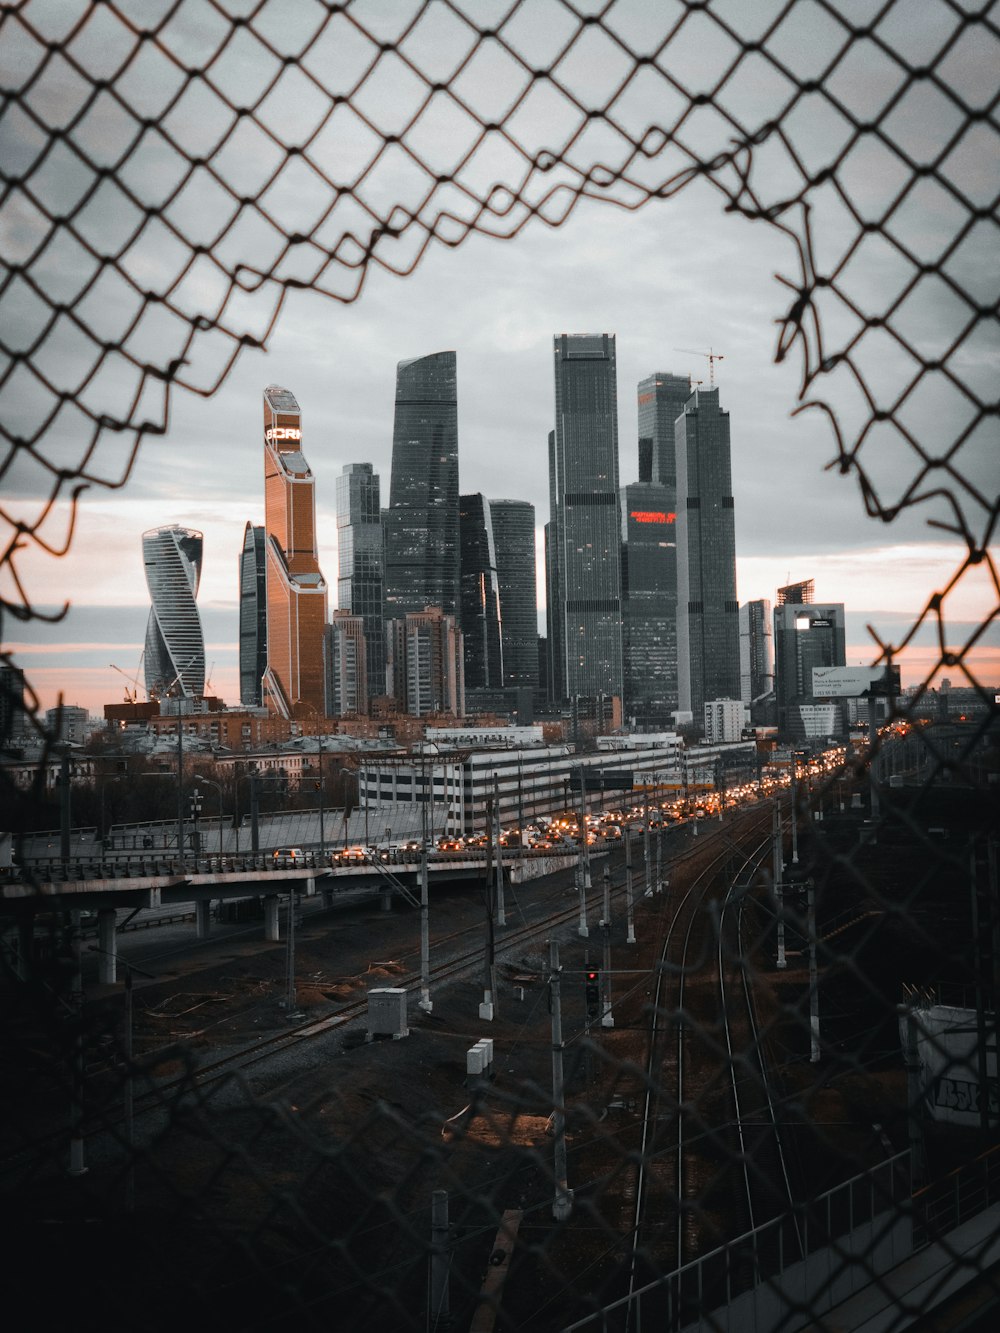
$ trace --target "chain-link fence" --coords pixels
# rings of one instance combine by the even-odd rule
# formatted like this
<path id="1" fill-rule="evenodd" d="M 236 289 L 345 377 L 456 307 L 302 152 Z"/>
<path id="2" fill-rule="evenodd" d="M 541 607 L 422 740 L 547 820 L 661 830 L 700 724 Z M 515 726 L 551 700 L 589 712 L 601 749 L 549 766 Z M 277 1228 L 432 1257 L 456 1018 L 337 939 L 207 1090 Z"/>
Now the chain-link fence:
<path id="1" fill-rule="evenodd" d="M 945 1246 L 933 1292 L 966 1264 L 984 1281 L 997 1256 L 968 1237 L 995 1202 L 996 1070 L 996 979 L 995 703 L 975 669 L 1000 601 L 991 543 L 996 517 L 997 8 L 984 0 L 599 3 L 563 0 L 402 0 L 394 4 L 210 0 L 26 1 L 0 9 L 2 286 L 3 624 L 40 614 L 21 562 L 36 547 L 56 561 L 70 551 L 77 504 L 87 488 L 126 486 L 144 439 L 166 431 L 172 392 L 214 394 L 244 347 L 264 347 L 292 287 L 356 301 L 372 266 L 410 274 L 433 240 L 456 247 L 474 233 L 512 239 L 534 219 L 561 225 L 581 199 L 652 209 L 699 177 L 718 192 L 720 206 L 783 233 L 799 257 L 780 322 L 776 356 L 801 360 L 800 404 L 827 417 L 836 471 L 855 475 L 864 511 L 888 524 L 914 509 L 954 542 L 960 556 L 896 642 L 877 642 L 878 661 L 891 662 L 931 626 L 939 648 L 920 689 L 857 763 L 818 777 L 802 832 L 804 866 L 780 913 L 749 905 L 714 968 L 755 977 L 762 989 L 733 1049 L 697 1001 L 637 992 L 628 1022 L 686 1029 L 696 1091 L 680 1094 L 677 1050 L 647 1070 L 623 1031 L 585 1038 L 565 1084 L 573 1216 L 552 1219 L 553 1144 L 567 1142 L 547 1081 L 549 1009 L 504 1036 L 538 1046 L 528 1078 L 490 1083 L 451 1132 L 415 1076 L 405 1107 L 371 1081 L 305 1108 L 239 1081 L 199 1092 L 186 1005 L 143 1017 L 151 1055 L 134 1065 L 118 1017 L 66 1021 L 74 966 L 55 925 L 44 986 L 12 988 L 5 1059 L 19 1086 L 4 1127 L 7 1182 L 27 1214 L 32 1248 L 59 1234 L 46 1285 L 92 1283 L 107 1265 L 128 1267 L 131 1323 L 152 1327 L 196 1296 L 222 1327 L 431 1326 L 450 1279 L 453 1310 L 467 1321 L 481 1289 L 506 1326 L 557 1327 L 602 1311 L 592 1326 L 637 1327 L 642 1316 L 682 1328 L 701 1312 L 794 1284 L 767 1317 L 776 1328 L 817 1321 L 864 1278 L 905 1321 L 918 1307 L 879 1279 L 902 1225 L 921 1254 Z M 792 1202 L 738 1212 L 728 1194 L 736 1168 L 754 1158 L 757 1129 L 735 1138 L 718 1071 L 761 1086 L 748 1055 L 766 1047 L 779 1076 L 779 1122 L 811 1145 L 789 1169 Z M 99 1158 L 69 1204 L 46 1107 L 77 1105 L 82 1066 L 91 1092 L 86 1134 L 101 1134 Z M 926 715 L 927 688 L 944 668 L 975 692 L 964 723 Z M 547 961 L 532 953 L 504 986 L 551 997 Z M 693 1125 L 698 1150 L 648 1139 L 630 1122 Z M 802 1062 L 803 1036 L 817 1042 L 810 968 L 826 995 L 818 1058 Z M 967 633 L 952 609 L 971 588 L 983 614 Z M 433 1189 L 452 1194 L 452 1222 L 431 1229 Z M 779 926 L 794 962 L 779 986 L 772 967 Z M 762 1146 L 757 1171 L 773 1195 L 779 1168 Z M 18 671 L 4 676 L 5 710 L 22 706 Z M 941 987 L 964 983 L 963 1003 L 935 1006 Z M 136 1133 L 130 1104 L 142 1095 L 148 1128 Z M 39 730 L 37 701 L 27 679 L 23 707 Z M 698 1160 L 686 1185 L 668 1163 Z M 660 1099 L 651 1117 L 637 1111 L 651 1086 Z"/>

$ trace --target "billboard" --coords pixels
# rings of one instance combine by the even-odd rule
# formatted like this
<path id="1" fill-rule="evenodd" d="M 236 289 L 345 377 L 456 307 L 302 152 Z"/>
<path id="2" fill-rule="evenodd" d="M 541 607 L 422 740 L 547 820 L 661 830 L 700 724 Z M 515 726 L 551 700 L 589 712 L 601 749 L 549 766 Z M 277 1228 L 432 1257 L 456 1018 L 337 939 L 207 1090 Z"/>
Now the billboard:
<path id="1" fill-rule="evenodd" d="M 894 695 L 899 693 L 899 667 L 874 666 L 821 666 L 812 668 L 812 693 L 814 698 L 848 698 L 872 695 Z"/>

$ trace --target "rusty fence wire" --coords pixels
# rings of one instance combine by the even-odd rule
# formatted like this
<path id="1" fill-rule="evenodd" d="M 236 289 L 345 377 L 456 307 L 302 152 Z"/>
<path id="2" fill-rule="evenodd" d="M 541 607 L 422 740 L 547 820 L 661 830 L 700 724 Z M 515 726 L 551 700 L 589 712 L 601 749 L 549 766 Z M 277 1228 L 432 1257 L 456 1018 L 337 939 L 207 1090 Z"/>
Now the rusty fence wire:
<path id="1" fill-rule="evenodd" d="M 508 1250 L 533 1257 L 518 1298 L 489 1296 L 485 1306 L 510 1327 L 638 1327 L 640 1290 L 651 1317 L 679 1329 L 750 1290 L 771 1291 L 793 1248 L 805 1271 L 818 1251 L 837 1257 L 825 1286 L 811 1278 L 771 1322 L 790 1329 L 825 1317 L 854 1271 L 879 1286 L 881 1255 L 904 1223 L 936 1245 L 996 1204 L 995 1130 L 997 917 L 995 844 L 996 704 L 974 665 L 995 624 L 1000 591 L 992 545 L 998 509 L 996 360 L 999 8 L 986 0 L 661 0 L 400 0 L 396 3 L 259 0 L 28 0 L 0 5 L 0 367 L 2 628 L 38 617 L 41 598 L 22 569 L 26 554 L 70 555 L 77 507 L 87 489 L 125 487 L 144 441 L 167 431 L 172 393 L 215 394 L 244 347 L 266 347 L 289 289 L 307 288 L 344 304 L 360 299 L 371 267 L 411 274 L 433 241 L 455 248 L 475 233 L 513 241 L 530 222 L 561 226 L 583 198 L 626 210 L 656 207 L 697 179 L 717 191 L 720 207 L 783 233 L 797 261 L 777 323 L 776 357 L 801 366 L 797 410 L 822 413 L 830 430 L 830 470 L 855 477 L 864 512 L 889 525 L 911 510 L 956 545 L 956 564 L 895 642 L 874 640 L 873 659 L 889 663 L 931 627 L 938 647 L 921 688 L 889 716 L 893 726 L 835 778 L 823 774 L 804 801 L 803 857 L 816 901 L 787 904 L 789 948 L 840 977 L 825 1076 L 787 1079 L 783 1118 L 813 1125 L 873 1106 L 866 1133 L 834 1136 L 829 1170 L 813 1170 L 792 1223 L 723 1249 L 719 1178 L 753 1153 L 717 1128 L 710 1077 L 690 1105 L 663 1104 L 663 1118 L 694 1117 L 710 1146 L 693 1192 L 659 1200 L 663 1227 L 700 1236 L 668 1260 L 648 1234 L 623 1247 L 633 1168 L 663 1171 L 662 1156 L 599 1126 L 635 1103 L 649 1077 L 591 1036 L 567 1080 L 567 1117 L 592 1177 L 565 1233 L 551 1223 L 553 1099 L 540 1085 L 483 1095 L 451 1138 L 431 1110 L 403 1114 L 390 1098 L 330 1105 L 321 1124 L 235 1079 L 203 1093 L 184 1039 L 148 1055 L 123 1052 L 120 1017 L 80 1018 L 70 1001 L 73 948 L 54 925 L 44 1000 L 16 992 L 5 1028 L 5 1059 L 22 1092 L 5 1113 L 5 1175 L 55 1229 L 72 1228 L 74 1259 L 67 1280 L 85 1282 L 112 1250 L 130 1264 L 141 1328 L 197 1292 L 222 1327 L 352 1327 L 350 1309 L 375 1327 L 437 1327 L 444 1260 L 466 1316 Z M 103 1089 L 88 1133 L 103 1135 L 103 1164 L 76 1215 L 61 1203 L 63 1152 L 37 1131 L 38 1106 L 73 1103 L 81 1061 Z M 924 1143 L 927 1094 L 905 1085 L 900 1113 L 887 1071 L 892 1041 L 915 1068 L 923 1041 L 945 1052 L 933 1095 L 966 1121 L 960 1149 Z M 926 1026 L 932 1002 L 963 982 L 982 1054 L 978 1083 Z M 757 1038 L 781 1065 L 812 1020 L 807 1008 L 773 990 Z M 976 694 L 976 714 L 963 729 L 925 725 L 928 691 L 943 669 Z M 748 914 L 735 956 L 750 975 L 773 953 L 775 916 Z M 4 653 L 4 727 L 18 710 L 44 735 L 32 683 Z M 668 1003 L 665 1020 L 690 1025 L 720 1069 L 744 1066 L 697 1010 Z M 891 779 L 904 774 L 954 806 L 949 842 Z M 465 1201 L 461 1225 L 431 1232 L 425 1176 Z M 159 1132 L 136 1138 L 120 1114 L 124 1093 L 159 1106 Z M 884 821 L 878 839 L 843 824 L 861 787 Z M 868 1247 L 846 1251 L 839 1239 L 866 1226 Z M 156 1199 L 137 1229 L 128 1200 Z M 963 627 L 969 598 L 983 611 L 971 632 Z M 98 1178 L 118 1211 L 100 1212 Z"/>

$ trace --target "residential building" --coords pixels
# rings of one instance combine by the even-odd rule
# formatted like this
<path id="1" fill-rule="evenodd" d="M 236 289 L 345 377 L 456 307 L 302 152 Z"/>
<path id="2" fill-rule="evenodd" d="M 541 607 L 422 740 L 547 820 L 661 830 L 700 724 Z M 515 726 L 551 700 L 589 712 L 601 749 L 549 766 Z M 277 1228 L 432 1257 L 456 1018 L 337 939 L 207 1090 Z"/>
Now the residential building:
<path id="1" fill-rule="evenodd" d="M 746 710 L 741 699 L 717 699 L 704 702 L 704 737 L 707 744 L 734 743 L 742 739 Z"/>
<path id="2" fill-rule="evenodd" d="M 444 615 L 458 615 L 460 571 L 456 353 L 446 351 L 398 363 L 397 375 L 389 508 L 383 513 L 385 621 L 396 620 L 430 606 L 439 607 Z"/>
<path id="3" fill-rule="evenodd" d="M 701 724 L 705 700 L 740 697 L 740 666 L 736 576 L 734 502 L 732 493 L 729 413 L 720 408 L 718 388 L 698 388 L 688 400 L 675 425 L 677 479 L 678 675 L 678 702 L 680 711 L 690 711 L 695 722 Z"/>
<path id="4" fill-rule="evenodd" d="M 145 688 L 149 697 L 195 698 L 203 694 L 205 685 L 205 651 L 202 627 L 196 601 L 203 556 L 203 536 L 201 532 L 178 526 L 167 526 L 146 531 L 142 536 L 142 544 L 145 575 L 152 603 L 147 623 L 144 652 Z"/>
<path id="5" fill-rule="evenodd" d="M 272 384 L 264 392 L 264 445 L 267 621 L 268 657 L 263 682 L 263 700 L 270 711 L 286 718 L 325 715 L 324 629 L 327 621 L 328 588 L 319 565 L 315 517 L 315 480 L 302 449 L 301 408 L 291 391 Z"/>
<path id="6" fill-rule="evenodd" d="M 547 531 L 548 637 L 553 658 L 555 698 L 568 700 L 577 695 L 621 697 L 623 688 L 621 554 L 618 509 L 618 445 L 616 351 L 614 335 L 564 334 L 554 337 L 555 429 L 549 437 L 550 520 Z"/>
<path id="7" fill-rule="evenodd" d="M 327 678 L 326 694 L 328 714 L 333 717 L 348 715 L 365 715 L 368 711 L 366 640 L 363 618 L 342 610 L 335 610 L 325 631 L 326 649 L 324 655 Z"/>
<path id="8" fill-rule="evenodd" d="M 370 463 L 346 464 L 337 480 L 338 606 L 341 611 L 361 617 L 364 629 L 368 697 L 385 694 L 384 589 L 383 541 L 379 478 Z"/>
<path id="9" fill-rule="evenodd" d="M 262 706 L 262 682 L 267 666 L 266 535 L 266 528 L 247 522 L 239 562 L 239 660 L 240 700 L 243 705 L 253 707 Z"/>
<path id="10" fill-rule="evenodd" d="M 434 713 L 463 717 L 465 711 L 464 658 L 462 635 L 456 616 L 444 614 L 439 607 L 428 607 L 420 612 L 411 612 L 402 617 L 387 621 L 386 630 L 388 692 L 395 700 L 400 711 L 419 717 Z"/>

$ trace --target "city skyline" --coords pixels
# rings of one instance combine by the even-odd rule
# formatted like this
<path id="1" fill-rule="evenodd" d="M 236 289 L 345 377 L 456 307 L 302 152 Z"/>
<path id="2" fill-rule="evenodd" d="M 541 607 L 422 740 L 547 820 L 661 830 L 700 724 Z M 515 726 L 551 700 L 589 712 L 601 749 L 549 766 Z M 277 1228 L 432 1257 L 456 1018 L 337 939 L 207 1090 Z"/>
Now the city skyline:
<path id="1" fill-rule="evenodd" d="M 773 365 L 770 324 L 752 315 L 754 305 L 766 311 L 770 280 L 765 267 L 749 265 L 733 311 L 722 301 L 700 238 L 709 233 L 718 255 L 737 257 L 731 224 L 694 205 L 690 191 L 670 205 L 681 212 L 677 231 L 694 258 L 687 267 L 669 264 L 658 249 L 648 257 L 694 306 L 694 285 L 704 282 L 697 333 L 678 319 L 676 332 L 659 328 L 625 276 L 617 295 L 611 276 L 593 268 L 594 259 L 622 245 L 607 210 L 593 209 L 583 241 L 566 247 L 574 225 L 501 247 L 480 239 L 453 257 L 434 254 L 405 284 L 377 274 L 361 303 L 340 309 L 304 295 L 276 331 L 270 355 L 247 351 L 214 399 L 176 394 L 168 437 L 183 452 L 209 433 L 219 442 L 217 478 L 202 458 L 197 496 L 184 492 L 170 445 L 147 443 L 130 484 L 120 492 L 91 491 L 83 500 L 68 562 L 27 552 L 24 575 L 44 610 L 74 603 L 68 622 L 13 624 L 10 645 L 47 706 L 58 692 L 97 711 L 122 693 L 110 661 L 132 672 L 139 656 L 148 604 L 133 544 L 139 531 L 174 520 L 205 532 L 205 565 L 200 599 L 216 693 L 238 699 L 237 610 L 232 564 L 247 521 L 261 522 L 264 509 L 247 456 L 262 385 L 278 375 L 309 393 L 310 453 L 319 481 L 317 528 L 321 567 L 336 570 L 335 476 L 346 463 L 368 459 L 388 485 L 397 356 L 447 344 L 457 347 L 461 488 L 499 497 L 513 491 L 535 506 L 537 569 L 541 579 L 540 520 L 549 512 L 544 442 L 552 423 L 552 391 L 548 355 L 554 328 L 618 328 L 619 424 L 622 457 L 629 458 L 638 435 L 634 387 L 659 364 L 665 373 L 707 378 L 707 363 L 669 350 L 676 344 L 724 348 L 726 359 L 715 371 L 729 409 L 739 416 L 741 441 L 733 455 L 739 601 L 768 598 L 789 578 L 817 576 L 817 594 L 847 603 L 849 662 L 869 662 L 877 651 L 865 627 L 872 622 L 883 639 L 898 639 L 932 592 L 947 585 L 964 549 L 923 522 L 935 509 L 905 511 L 891 528 L 865 516 L 854 482 L 823 471 L 832 457 L 829 433 L 817 414 L 791 418 L 798 375 L 790 364 Z M 527 300 L 528 310 L 513 320 L 507 295 L 498 314 L 503 356 L 468 324 L 467 292 L 483 247 L 510 281 L 504 290 Z M 957 644 L 969 638 L 992 604 L 988 575 L 966 576 L 947 608 Z M 356 352 L 334 378 L 325 366 L 325 329 L 332 318 L 349 324 Z M 937 653 L 932 625 L 902 662 L 904 684 L 918 682 Z M 976 647 L 983 681 L 1000 680 L 1000 643 L 991 630 Z M 563 271 L 556 290 L 527 291 L 557 249 Z M 642 225 L 635 237 L 640 261 L 655 229 Z M 424 329 L 431 307 L 441 314 L 432 336 Z M 622 464 L 619 481 L 626 484 L 635 470 Z M 383 333 L 392 321 L 395 331 L 389 347 Z"/>

